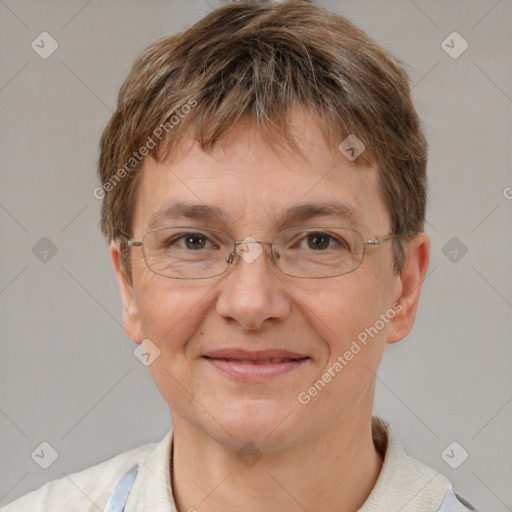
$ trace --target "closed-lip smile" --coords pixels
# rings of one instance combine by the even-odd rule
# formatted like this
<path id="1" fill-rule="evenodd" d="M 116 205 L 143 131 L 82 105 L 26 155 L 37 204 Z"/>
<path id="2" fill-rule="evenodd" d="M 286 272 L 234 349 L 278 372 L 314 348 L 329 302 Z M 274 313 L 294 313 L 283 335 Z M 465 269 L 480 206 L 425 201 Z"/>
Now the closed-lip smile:
<path id="1" fill-rule="evenodd" d="M 255 351 L 250 351 L 243 349 L 221 349 L 208 352 L 202 356 L 205 359 L 216 368 L 239 380 L 258 380 L 271 378 L 294 370 L 311 358 L 305 355 L 281 349 L 274 349 Z"/>

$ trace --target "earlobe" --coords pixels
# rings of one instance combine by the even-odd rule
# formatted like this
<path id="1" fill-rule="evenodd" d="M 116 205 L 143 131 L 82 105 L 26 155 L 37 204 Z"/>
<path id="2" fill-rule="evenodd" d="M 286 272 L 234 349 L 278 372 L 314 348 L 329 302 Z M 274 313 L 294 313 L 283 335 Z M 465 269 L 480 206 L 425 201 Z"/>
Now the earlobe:
<path id="1" fill-rule="evenodd" d="M 387 343 L 394 343 L 403 339 L 412 329 L 414 322 L 424 279 L 426 275 L 429 264 L 430 256 L 430 237 L 425 233 L 417 233 L 410 241 L 405 251 L 406 257 L 406 262 L 400 276 L 396 276 L 400 280 L 399 287 L 400 291 L 396 301 L 402 307 L 390 323 L 387 339 Z"/>
<path id="2" fill-rule="evenodd" d="M 140 325 L 140 318 L 133 290 L 133 285 L 129 280 L 121 268 L 121 262 L 120 249 L 117 243 L 112 240 L 109 251 L 111 260 L 118 284 L 123 305 L 123 327 L 128 337 L 139 344 L 142 340 Z"/>

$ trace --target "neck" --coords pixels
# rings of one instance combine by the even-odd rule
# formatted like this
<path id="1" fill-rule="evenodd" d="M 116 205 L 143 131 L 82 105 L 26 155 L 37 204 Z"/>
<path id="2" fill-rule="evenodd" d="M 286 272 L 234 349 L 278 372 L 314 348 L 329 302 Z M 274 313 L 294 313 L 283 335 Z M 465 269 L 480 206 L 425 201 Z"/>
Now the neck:
<path id="1" fill-rule="evenodd" d="M 218 443 L 180 418 L 174 419 L 174 432 L 172 466 L 172 483 L 175 502 L 179 512 L 193 511 L 216 512 L 241 509 L 246 512 L 275 511 L 286 510 L 292 512 L 355 512 L 361 507 L 375 485 L 383 463 L 381 455 L 375 449 L 372 438 L 371 411 L 363 416 L 359 415 L 348 416 L 318 437 L 308 439 L 290 449 L 266 454 L 249 468 L 241 464 L 236 452 Z"/>

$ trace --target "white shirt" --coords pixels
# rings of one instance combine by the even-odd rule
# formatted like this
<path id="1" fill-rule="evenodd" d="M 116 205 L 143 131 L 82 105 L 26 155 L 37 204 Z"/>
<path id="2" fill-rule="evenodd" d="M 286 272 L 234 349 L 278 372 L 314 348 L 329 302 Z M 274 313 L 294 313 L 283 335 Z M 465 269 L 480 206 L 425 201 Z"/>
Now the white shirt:
<path id="1" fill-rule="evenodd" d="M 109 503 L 109 511 L 123 512 L 177 512 L 171 485 L 170 464 L 172 452 L 173 431 L 172 428 L 159 443 L 148 444 L 124 453 L 102 463 L 87 469 L 50 482 L 7 505 L 1 512 L 94 512 L 103 511 L 111 494 L 115 495 Z M 469 504 L 465 505 L 459 500 L 447 478 L 433 469 L 406 455 L 389 424 L 377 416 L 373 416 L 372 431 L 375 446 L 383 456 L 383 465 L 375 486 L 358 512 L 464 512 L 474 510 Z M 130 475 L 122 480 L 131 471 Z"/>

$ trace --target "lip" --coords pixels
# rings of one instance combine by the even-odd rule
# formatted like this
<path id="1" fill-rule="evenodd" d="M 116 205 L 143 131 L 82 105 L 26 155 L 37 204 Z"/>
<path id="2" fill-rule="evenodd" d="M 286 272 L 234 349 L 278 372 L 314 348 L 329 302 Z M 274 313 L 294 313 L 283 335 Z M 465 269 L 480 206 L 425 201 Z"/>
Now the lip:
<path id="1" fill-rule="evenodd" d="M 261 380 L 267 380 L 288 373 L 297 369 L 310 359 L 308 356 L 284 350 L 277 349 L 260 351 L 248 351 L 240 349 L 223 349 L 210 352 L 202 356 L 204 360 L 215 368 L 225 373 L 238 380 L 246 381 Z M 282 361 L 268 361 L 282 359 Z"/>
<path id="2" fill-rule="evenodd" d="M 280 349 L 274 349 L 255 351 L 250 351 L 242 349 L 222 349 L 211 351 L 202 356 L 214 359 L 231 359 L 244 360 L 259 361 L 276 358 L 291 359 L 300 359 L 308 357 L 302 354 Z"/>

